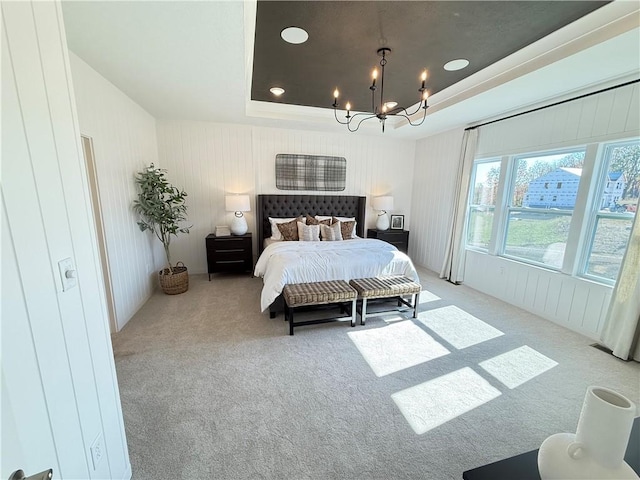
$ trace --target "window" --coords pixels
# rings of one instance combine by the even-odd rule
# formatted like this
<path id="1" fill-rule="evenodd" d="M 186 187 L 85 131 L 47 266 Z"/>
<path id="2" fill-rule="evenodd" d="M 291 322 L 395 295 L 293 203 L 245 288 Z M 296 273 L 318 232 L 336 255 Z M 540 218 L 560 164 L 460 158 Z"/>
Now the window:
<path id="1" fill-rule="evenodd" d="M 515 157 L 510 182 L 510 198 L 505 210 L 506 217 L 503 248 L 501 253 L 506 256 L 556 269 L 562 267 L 572 214 L 578 191 L 585 154 L 585 149 L 568 152 L 554 153 Z M 556 184 L 560 189 L 564 185 L 562 196 L 558 201 L 540 193 L 550 184 Z M 534 198 L 538 200 L 533 202 L 529 199 Z M 527 196 L 538 193 L 533 197 Z"/>
<path id="2" fill-rule="evenodd" d="M 640 137 L 555 151 L 529 153 L 493 159 L 476 160 L 473 172 L 473 188 L 470 188 L 467 230 L 467 247 L 522 262 L 611 285 L 615 283 L 628 243 L 640 196 Z M 591 174 L 582 177 L 583 168 Z M 503 180 L 500 184 L 501 168 Z"/>
<path id="3" fill-rule="evenodd" d="M 477 160 L 473 169 L 469 203 L 467 230 L 467 246 L 487 250 L 492 232 L 494 215 L 500 174 L 500 160 Z"/>
<path id="4" fill-rule="evenodd" d="M 615 282 L 629 238 L 631 228 L 636 212 L 640 190 L 640 141 L 633 141 L 606 145 L 603 150 L 601 173 L 598 180 L 598 187 L 597 203 L 594 207 L 590 222 L 591 241 L 587 245 L 585 253 L 586 260 L 583 270 L 583 275 L 611 283 Z"/>

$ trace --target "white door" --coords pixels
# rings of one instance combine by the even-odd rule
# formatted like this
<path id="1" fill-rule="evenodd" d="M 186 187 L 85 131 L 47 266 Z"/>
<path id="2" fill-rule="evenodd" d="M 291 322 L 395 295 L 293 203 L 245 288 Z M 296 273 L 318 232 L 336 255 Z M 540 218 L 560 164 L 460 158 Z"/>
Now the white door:
<path id="1" fill-rule="evenodd" d="M 1 115 L 2 120 L 1 209 L 1 395 L 2 406 L 0 480 L 20 468 L 29 476 L 52 467 L 55 479 L 125 479 L 131 476 L 109 332 L 107 310 L 101 281 L 95 229 L 92 222 L 89 195 L 77 124 L 62 15 L 59 2 L 2 2 Z"/>

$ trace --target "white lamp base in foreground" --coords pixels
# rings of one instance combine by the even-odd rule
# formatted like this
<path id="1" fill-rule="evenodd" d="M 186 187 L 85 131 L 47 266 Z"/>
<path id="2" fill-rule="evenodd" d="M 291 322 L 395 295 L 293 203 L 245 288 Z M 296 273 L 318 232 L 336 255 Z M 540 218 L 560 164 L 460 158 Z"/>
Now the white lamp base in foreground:
<path id="1" fill-rule="evenodd" d="M 624 460 L 617 468 L 607 468 L 599 464 L 587 453 L 580 452 L 572 457 L 569 453 L 569 447 L 576 441 L 576 435 L 569 433 L 558 433 L 547 438 L 540 447 L 538 455 L 538 466 L 541 480 L 587 480 L 591 479 L 606 480 L 632 480 L 640 478 Z"/>
<path id="2" fill-rule="evenodd" d="M 390 224 L 389 217 L 386 212 L 385 212 L 378 214 L 378 216 L 376 225 L 376 229 L 379 230 L 387 230 L 390 228 Z"/>
<path id="3" fill-rule="evenodd" d="M 230 227 L 231 233 L 235 235 L 243 235 L 247 233 L 248 229 L 247 223 L 245 218 L 242 212 L 236 212 L 232 220 Z"/>

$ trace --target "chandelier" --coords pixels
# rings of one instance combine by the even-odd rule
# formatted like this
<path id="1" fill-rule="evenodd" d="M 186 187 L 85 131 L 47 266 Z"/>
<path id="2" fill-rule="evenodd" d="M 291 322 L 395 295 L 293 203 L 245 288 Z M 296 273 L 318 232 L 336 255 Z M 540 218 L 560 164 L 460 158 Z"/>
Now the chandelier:
<path id="1" fill-rule="evenodd" d="M 417 90 L 420 94 L 420 101 L 414 112 L 408 112 L 405 107 L 398 106 L 396 102 L 385 101 L 384 94 L 384 82 L 385 66 L 387 62 L 386 56 L 391 53 L 391 48 L 387 47 L 382 47 L 377 50 L 377 54 L 382 57 L 380 61 L 380 94 L 379 103 L 376 103 L 376 97 L 378 73 L 378 68 L 374 69 L 372 75 L 372 83 L 370 87 L 372 100 L 371 107 L 371 112 L 359 112 L 352 115 L 351 112 L 352 107 L 349 101 L 345 104 L 346 114 L 346 121 L 340 120 L 337 115 L 339 92 L 337 88 L 334 91 L 334 104 L 333 102 L 334 115 L 339 124 L 347 125 L 348 131 L 353 132 L 357 131 L 362 123 L 367 120 L 377 117 L 382 125 L 382 131 L 384 132 L 386 119 L 390 117 L 404 117 L 411 126 L 419 126 L 424 122 L 426 115 L 428 93 L 425 87 L 427 72 L 424 70 L 421 77 L 421 87 Z M 411 118 L 422 109 L 423 115 L 419 123 L 414 123 Z"/>

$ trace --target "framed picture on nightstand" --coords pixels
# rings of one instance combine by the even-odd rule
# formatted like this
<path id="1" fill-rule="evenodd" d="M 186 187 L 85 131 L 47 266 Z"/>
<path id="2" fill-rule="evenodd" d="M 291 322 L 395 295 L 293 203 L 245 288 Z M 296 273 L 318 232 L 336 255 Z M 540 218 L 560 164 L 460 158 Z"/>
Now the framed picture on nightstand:
<path id="1" fill-rule="evenodd" d="M 404 228 L 404 215 L 391 215 L 390 228 L 393 230 L 403 230 Z"/>

